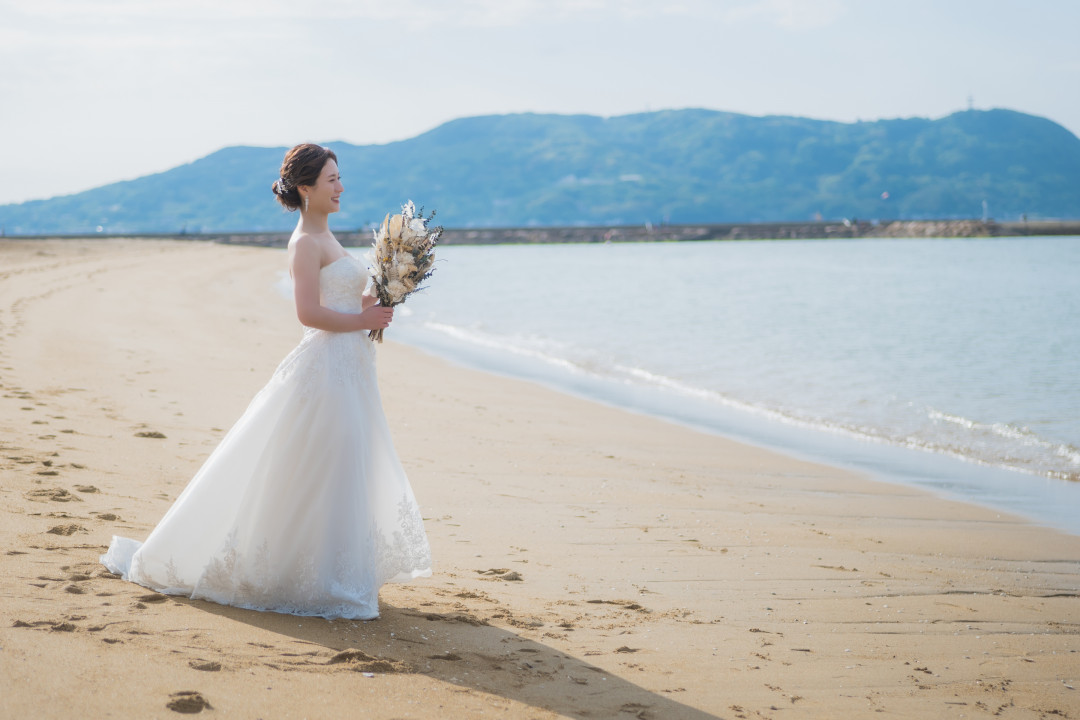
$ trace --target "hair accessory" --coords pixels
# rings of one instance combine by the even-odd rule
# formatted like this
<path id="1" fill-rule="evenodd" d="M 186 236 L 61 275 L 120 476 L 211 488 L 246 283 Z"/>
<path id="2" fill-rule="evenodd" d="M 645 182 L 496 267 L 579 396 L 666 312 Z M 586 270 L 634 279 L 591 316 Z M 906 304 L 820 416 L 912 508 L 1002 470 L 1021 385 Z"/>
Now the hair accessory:
<path id="1" fill-rule="evenodd" d="M 289 188 L 288 182 L 281 177 L 279 177 L 277 181 L 278 186 L 280 194 L 284 194 L 288 192 Z"/>

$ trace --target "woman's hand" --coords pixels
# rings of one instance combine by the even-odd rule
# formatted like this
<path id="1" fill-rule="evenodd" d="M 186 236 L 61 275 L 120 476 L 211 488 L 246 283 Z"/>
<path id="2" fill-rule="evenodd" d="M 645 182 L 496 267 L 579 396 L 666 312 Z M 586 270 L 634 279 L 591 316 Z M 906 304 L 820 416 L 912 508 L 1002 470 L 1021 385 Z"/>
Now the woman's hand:
<path id="1" fill-rule="evenodd" d="M 358 317 L 360 321 L 360 329 L 367 330 L 374 330 L 387 328 L 392 320 L 393 314 L 393 308 L 379 305 L 374 305 L 364 310 Z"/>

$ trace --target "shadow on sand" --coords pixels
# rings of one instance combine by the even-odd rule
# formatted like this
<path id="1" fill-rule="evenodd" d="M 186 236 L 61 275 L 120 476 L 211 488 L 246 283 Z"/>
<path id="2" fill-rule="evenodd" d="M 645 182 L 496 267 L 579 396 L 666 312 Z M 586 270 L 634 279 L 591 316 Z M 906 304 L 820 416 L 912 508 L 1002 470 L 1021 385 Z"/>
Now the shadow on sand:
<path id="1" fill-rule="evenodd" d="M 422 609 L 381 604 L 381 618 L 375 621 L 327 620 L 245 610 L 173 596 L 173 601 L 327 650 L 303 657 L 291 652 L 278 658 L 264 657 L 266 664 L 273 667 L 290 666 L 296 669 L 339 668 L 343 667 L 376 673 L 414 673 L 564 715 L 586 718 L 640 718 L 644 720 L 715 720 L 719 717 L 678 702 L 667 695 L 682 692 L 677 677 L 667 676 L 668 687 L 654 693 L 589 662 L 506 629 L 490 625 L 483 619 L 466 612 L 431 612 Z"/>

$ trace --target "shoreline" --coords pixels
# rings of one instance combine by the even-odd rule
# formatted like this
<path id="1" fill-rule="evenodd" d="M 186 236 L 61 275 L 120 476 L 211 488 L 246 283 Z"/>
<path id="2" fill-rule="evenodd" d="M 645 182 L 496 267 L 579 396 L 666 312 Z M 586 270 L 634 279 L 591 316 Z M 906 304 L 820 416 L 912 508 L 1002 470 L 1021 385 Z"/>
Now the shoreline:
<path id="1" fill-rule="evenodd" d="M 549 227 L 484 227 L 446 228 L 439 243 L 450 245 L 530 244 L 634 242 L 763 241 L 799 239 L 887 239 L 1080 236 L 1080 220 L 1037 220 L 1016 222 L 970 219 L 887 220 L 875 221 L 846 220 L 840 221 L 801 221 L 775 222 L 612 225 Z M 92 234 L 0 236 L 0 241 L 87 240 L 145 239 L 183 241 L 207 241 L 221 244 L 284 248 L 292 231 Z M 351 231 L 342 229 L 334 233 L 344 246 L 367 246 L 372 238 L 370 230 Z"/>
<path id="2" fill-rule="evenodd" d="M 1080 501 L 1080 483 L 985 463 L 966 457 L 899 445 L 880 439 L 829 429 L 742 408 L 724 407 L 692 397 L 675 397 L 648 386 L 627 387 L 601 377 L 568 376 L 542 362 L 526 358 L 495 357 L 492 353 L 412 328 L 398 328 L 397 341 L 459 366 L 533 383 L 564 394 L 765 450 L 864 475 L 876 481 L 922 489 L 945 499 L 971 503 L 997 512 L 1020 516 L 1037 525 L 1080 536 L 1080 518 L 1072 511 Z"/>
<path id="3" fill-rule="evenodd" d="M 1076 714 L 1079 667 L 1074 616 L 1080 585 L 1080 539 L 985 510 L 590 402 L 528 383 L 464 369 L 391 341 L 380 347 L 380 386 L 397 447 L 420 501 L 436 561 L 434 578 L 384 589 L 380 621 L 356 623 L 257 613 L 161 596 L 110 577 L 95 561 L 112 533 L 141 537 L 150 529 L 300 335 L 291 307 L 266 281 L 281 269 L 281 254 L 207 243 L 0 241 L 0 452 L 4 604 L 0 608 L 0 716 L 68 717 L 76 707 L 89 716 L 168 717 L 180 691 L 198 691 L 223 718 L 267 715 L 342 717 L 362 703 L 376 716 L 436 718 L 465 716 L 703 718 L 742 716 L 839 717 L 885 712 L 955 717 L 986 712 Z M 126 681 L 122 694 L 99 692 L 119 677 Z"/>

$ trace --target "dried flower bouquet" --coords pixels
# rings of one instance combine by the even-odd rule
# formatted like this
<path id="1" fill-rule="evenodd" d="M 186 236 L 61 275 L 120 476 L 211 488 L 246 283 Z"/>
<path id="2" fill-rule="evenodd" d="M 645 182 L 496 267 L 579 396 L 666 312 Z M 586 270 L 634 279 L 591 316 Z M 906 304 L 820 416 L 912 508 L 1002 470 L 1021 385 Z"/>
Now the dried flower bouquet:
<path id="1" fill-rule="evenodd" d="M 368 257 L 371 267 L 373 292 L 383 306 L 392 307 L 403 303 L 407 296 L 420 289 L 420 285 L 433 274 L 434 249 L 443 231 L 443 226 L 429 228 L 428 223 L 436 216 L 434 211 L 425 219 L 422 208 L 418 212 L 411 200 L 402 207 L 401 214 L 387 215 L 380 228 L 375 234 L 372 250 Z M 369 337 L 378 342 L 382 343 L 383 329 L 369 331 Z"/>

